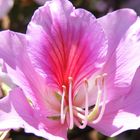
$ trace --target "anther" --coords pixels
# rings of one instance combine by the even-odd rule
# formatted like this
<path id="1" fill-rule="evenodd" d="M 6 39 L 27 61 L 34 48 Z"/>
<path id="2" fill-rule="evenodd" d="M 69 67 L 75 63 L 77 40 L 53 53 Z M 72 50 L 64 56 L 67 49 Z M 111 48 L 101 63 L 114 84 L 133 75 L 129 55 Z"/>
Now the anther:
<path id="1" fill-rule="evenodd" d="M 78 126 L 80 129 L 84 129 L 85 128 L 87 124 L 88 112 L 88 83 L 87 79 L 84 79 L 85 91 L 85 111 L 83 121 L 82 123 L 84 124 Z"/>
<path id="2" fill-rule="evenodd" d="M 106 75 L 107 77 L 107 73 L 104 73 L 102 76 L 102 86 L 104 86 L 105 80 Z"/>
<path id="3" fill-rule="evenodd" d="M 87 90 L 88 88 L 88 81 L 85 77 L 84 82 L 84 84 Z"/>
<path id="4" fill-rule="evenodd" d="M 101 78 L 101 75 L 98 75 L 95 80 L 95 86 L 97 86 L 100 78 Z"/>

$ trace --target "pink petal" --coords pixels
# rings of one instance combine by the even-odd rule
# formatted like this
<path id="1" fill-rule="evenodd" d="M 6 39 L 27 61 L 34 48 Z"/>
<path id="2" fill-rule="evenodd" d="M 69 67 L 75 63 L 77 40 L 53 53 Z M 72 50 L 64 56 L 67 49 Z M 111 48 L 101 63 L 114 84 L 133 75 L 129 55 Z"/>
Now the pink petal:
<path id="1" fill-rule="evenodd" d="M 102 133 L 109 136 L 115 136 L 124 131 L 131 129 L 138 129 L 140 126 L 140 112 L 139 108 L 140 102 L 140 94 L 139 96 L 140 90 L 139 82 L 140 76 L 140 68 L 139 68 L 136 73 L 133 80 L 132 85 L 131 91 L 126 95 L 120 97 L 107 103 L 105 112 L 101 121 L 97 124 L 90 124 L 90 125 Z"/>
<path id="2" fill-rule="evenodd" d="M 21 52 L 23 52 L 25 48 L 24 49 L 23 45 L 25 42 L 25 36 L 23 34 L 17 33 L 12 32 L 7 30 L 8 31 L 2 31 L 0 34 L 0 58 L 4 59 L 5 62 L 9 64 L 12 68 L 15 68 L 16 66 L 16 57 L 22 54 Z"/>
<path id="3" fill-rule="evenodd" d="M 109 59 L 106 64 L 103 70 L 103 73 L 107 73 L 106 82 L 106 86 L 107 90 L 108 98 L 109 99 L 115 98 L 124 94 L 126 94 L 129 92 L 132 80 L 135 73 L 140 64 L 140 46 L 140 19 L 138 18 L 123 34 L 116 47 L 109 46 L 110 50 L 109 51 Z M 113 47 L 113 51 L 112 49 Z"/>
<path id="4" fill-rule="evenodd" d="M 0 19 L 7 15 L 9 11 L 12 7 L 14 3 L 13 0 L 0 0 L 0 10 L 1 8 L 0 13 Z"/>
<path id="5" fill-rule="evenodd" d="M 106 44 L 106 39 L 102 29 L 98 23 L 95 17 L 90 13 L 84 10 L 80 9 L 75 10 L 71 3 L 66 0 L 55 0 L 46 3 L 46 5 L 40 8 L 36 11 L 28 28 L 27 34 L 29 35 L 29 42 L 30 44 L 28 48 L 30 55 L 32 61 L 39 72 L 46 78 L 48 83 L 54 85 L 60 89 L 63 85 L 67 85 L 68 81 L 68 77 L 71 76 L 73 79 L 75 85 L 79 84 L 84 78 L 88 78 L 104 64 L 106 52 L 107 45 Z"/>
<path id="6" fill-rule="evenodd" d="M 18 89 L 13 90 L 9 95 L 2 99 L 0 101 L 0 130 L 11 129 L 11 128 L 16 129 L 22 127 L 23 127 L 24 122 L 22 118 L 21 119 L 21 115 L 26 117 L 27 120 L 31 118 L 30 115 L 31 115 L 31 110 L 28 103 L 27 102 L 27 101 L 24 96 L 21 92 L 21 90 L 17 88 Z M 21 114 L 19 115 L 16 110 L 17 107 L 19 109 Z M 16 106 L 13 104 L 17 104 Z M 28 114 L 29 116 L 27 116 Z M 26 116 L 25 115 L 26 113 Z"/>
<path id="7" fill-rule="evenodd" d="M 0 100 L 0 121 L 1 125 L 0 126 L 0 130 L 14 129 L 23 128 L 24 128 L 26 132 L 31 133 L 33 133 L 39 136 L 41 136 L 51 140 L 52 139 L 60 140 L 64 140 L 63 138 L 56 136 L 58 132 L 60 132 L 59 136 L 62 132 L 61 131 L 65 132 L 63 127 L 55 132 L 55 130 L 53 130 L 55 133 L 55 135 L 53 135 L 44 130 L 44 128 L 42 128 L 40 122 L 37 117 L 36 114 L 29 104 L 26 98 L 21 90 L 17 88 L 18 89 L 13 90 L 9 95 L 4 98 Z M 64 134 L 63 135 L 64 137 Z"/>
<path id="8" fill-rule="evenodd" d="M 29 133 L 33 133 L 38 136 L 41 136 L 50 140 L 54 139 L 59 140 L 65 140 L 62 138 L 66 138 L 67 131 L 66 126 L 67 125 L 62 125 L 61 126 L 60 121 L 49 120 L 44 116 L 43 115 L 40 111 L 41 110 L 36 110 L 35 108 L 31 108 L 31 105 L 30 107 L 29 103 L 23 93 L 24 92 L 15 93 L 14 91 L 12 95 L 12 93 L 10 93 L 10 102 L 11 100 L 13 105 L 15 109 L 15 110 L 22 119 L 23 123 L 23 126 L 22 126 L 25 130 L 25 131 Z M 15 116 L 17 115 L 11 114 L 13 117 L 13 115 Z M 51 100 L 50 97 L 49 99 Z"/>
<path id="9" fill-rule="evenodd" d="M 98 19 L 98 21 L 102 26 L 108 38 L 108 42 L 110 47 L 109 46 L 110 51 L 109 49 L 109 55 L 111 55 L 112 54 L 119 43 L 121 39 L 132 24 L 137 20 L 137 16 L 135 12 L 131 9 L 120 9 L 122 10 L 118 10 L 108 14 Z"/>
<path id="10" fill-rule="evenodd" d="M 45 82 L 43 78 L 42 78 L 37 74 L 33 68 L 31 63 L 29 59 L 26 51 L 26 47 L 27 43 L 25 35 L 21 34 L 19 34 L 9 31 L 4 31 L 0 33 L 0 40 L 1 44 L 0 45 L 0 57 L 4 59 L 5 62 L 7 62 L 7 72 L 12 80 L 13 80 L 15 84 L 22 88 L 26 95 L 33 103 L 35 105 L 43 110 L 43 112 L 46 111 L 53 113 L 52 110 L 53 112 L 52 108 L 59 108 L 60 104 L 53 93 L 55 93 L 54 90 L 50 97 L 50 94 L 48 94 L 48 90 Z M 51 107 L 50 104 L 46 101 L 49 101 L 49 100 L 54 104 Z M 7 42 L 6 43 L 6 38 L 9 41 Z M 46 110 L 46 105 L 48 108 L 48 110 Z M 55 113 L 57 112 L 54 109 Z M 45 97 L 49 97 L 49 99 L 48 98 Z"/>
<path id="11" fill-rule="evenodd" d="M 21 87 L 26 91 L 30 91 L 29 90 L 27 83 L 29 82 L 25 82 L 26 80 L 26 79 L 22 71 L 25 69 L 27 69 L 29 71 L 27 68 L 26 62 L 30 63 L 30 62 L 27 56 L 25 59 L 26 50 L 25 48 L 27 43 L 25 35 L 17 33 L 11 32 L 13 31 L 2 31 L 0 34 L 0 58 L 1 58 L 10 66 L 7 66 L 7 71 L 10 76 L 14 82 L 16 84 Z M 30 67 L 28 68 L 32 67 L 28 64 Z"/>
<path id="12" fill-rule="evenodd" d="M 31 132 L 43 137 L 51 139 L 64 139 L 59 137 L 66 137 L 67 132 L 66 134 L 67 129 L 66 128 L 66 124 L 64 125 L 60 125 L 60 121 L 56 121 L 47 119 L 47 116 L 51 116 L 56 114 L 60 116 L 59 109 L 60 103 L 58 99 L 56 98 L 55 93 L 55 92 L 48 88 L 44 81 L 44 79 L 39 76 L 34 70 L 26 52 L 26 45 L 27 43 L 26 38 L 24 35 L 15 33 L 10 31 L 5 31 L 0 33 L 0 38 L 2 38 L 0 48 L 1 52 L 5 52 L 4 53 L 0 53 L 0 57 L 2 57 L 4 61 L 8 62 L 6 63 L 7 72 L 10 76 L 14 82 L 16 84 L 25 91 L 27 99 L 28 98 L 33 103 L 35 115 L 34 116 L 30 115 L 32 118 L 25 123 L 23 127 L 25 127 L 26 132 Z M 28 112 L 24 114 L 22 114 L 20 107 L 20 105 L 17 105 L 19 101 L 14 101 L 15 109 L 22 118 L 23 120 L 21 121 L 26 121 L 26 116 Z M 20 101 L 18 94 L 14 93 L 14 96 L 12 100 L 16 100 L 18 99 Z M 4 41 L 3 36 L 7 37 L 8 41 L 9 44 L 6 44 L 5 39 Z M 35 121 L 36 123 L 40 123 L 39 126 L 34 126 L 35 125 L 31 123 Z M 25 108 L 23 103 L 23 108 L 26 110 L 26 105 Z M 3 124 L 0 128 L 4 129 Z M 11 55 L 13 59 L 9 59 L 11 58 Z M 39 127 L 40 130 L 37 130 L 38 128 Z M 49 130 L 51 134 L 48 133 Z M 25 96 L 23 99 L 24 100 Z M 57 127 L 60 126 L 62 127 Z"/>
<path id="13" fill-rule="evenodd" d="M 89 104 L 90 106 L 94 104 L 96 99 L 97 93 L 96 89 L 94 85 L 94 81 L 98 74 L 108 73 L 107 74 L 107 76 L 105 80 L 106 84 L 107 95 L 110 100 L 128 92 L 129 90 L 128 86 L 129 87 L 131 83 L 134 74 L 136 70 L 139 65 L 139 59 L 140 59 L 138 54 L 139 52 L 139 48 L 137 44 L 139 44 L 139 40 L 138 42 L 139 36 L 138 34 L 139 30 L 139 21 L 136 22 L 138 23 L 135 23 L 137 19 L 136 13 L 132 10 L 128 9 L 123 9 L 110 13 L 107 15 L 98 19 L 98 21 L 102 26 L 108 38 L 109 47 L 108 50 L 108 60 L 103 70 L 96 74 L 88 80 L 89 82 L 89 94 L 88 92 L 89 98 Z M 81 104 L 83 107 L 82 103 L 84 103 L 84 92 L 80 91 L 76 102 Z M 136 36 L 134 40 L 130 42 L 129 40 L 132 38 L 134 33 L 136 33 L 135 37 Z M 128 28 L 129 30 L 131 30 L 127 32 Z M 133 27 L 130 26 L 133 25 Z M 132 29 L 129 29 L 131 27 Z M 129 45 L 130 47 L 127 46 Z M 132 55 L 127 55 L 130 54 Z"/>
<path id="14" fill-rule="evenodd" d="M 138 17 L 136 21 L 137 22 L 134 22 L 124 34 L 120 40 L 118 46 L 116 47 L 114 52 L 110 57 L 106 65 L 105 66 L 103 73 L 105 72 L 108 74 L 105 81 L 107 95 L 108 97 L 108 103 L 107 103 L 105 112 L 102 119 L 98 124 L 94 124 L 94 120 L 92 125 L 90 124 L 93 127 L 104 134 L 110 136 L 114 136 L 126 130 L 133 129 L 138 129 L 140 125 L 140 109 L 139 111 L 140 98 L 139 94 L 140 90 L 139 84 L 140 74 L 140 68 L 139 70 L 140 62 L 140 20 Z"/>

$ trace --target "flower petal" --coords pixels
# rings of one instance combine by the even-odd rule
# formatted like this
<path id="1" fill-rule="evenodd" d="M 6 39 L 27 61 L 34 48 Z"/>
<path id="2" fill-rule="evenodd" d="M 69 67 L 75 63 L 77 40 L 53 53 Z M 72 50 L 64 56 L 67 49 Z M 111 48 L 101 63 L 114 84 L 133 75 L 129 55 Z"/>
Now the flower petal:
<path id="1" fill-rule="evenodd" d="M 44 110 L 50 114 L 51 112 L 53 115 L 53 109 L 59 108 L 60 104 L 56 97 L 55 96 L 55 91 L 51 91 L 50 89 L 47 89 L 46 83 L 45 82 L 43 78 L 37 74 L 33 68 L 26 51 L 26 44 L 27 46 L 26 36 L 22 34 L 18 34 L 10 31 L 5 31 L 0 33 L 1 44 L 0 47 L 0 57 L 4 59 L 5 63 L 6 61 L 8 65 L 6 65 L 7 71 L 7 72 L 16 85 L 23 89 L 23 90 L 26 95 L 26 97 L 32 101 L 32 103 L 38 107 L 44 112 Z M 7 41 L 3 39 L 3 37 L 7 38 L 9 42 L 5 42 Z M 50 91 L 54 93 L 51 94 L 49 94 L 48 90 Z M 52 104 L 49 103 L 53 102 L 53 107 Z M 49 108 L 46 110 L 47 106 Z M 54 112 L 55 113 L 56 113 L 55 109 Z M 49 101 L 48 99 L 49 96 Z"/>
<path id="2" fill-rule="evenodd" d="M 15 108 L 15 103 L 16 105 L 17 103 L 16 107 L 21 108 L 19 109 L 21 114 L 21 115 L 25 115 L 25 113 L 28 120 L 30 117 L 31 111 L 29 106 L 27 102 L 27 100 L 25 100 L 25 98 L 23 94 L 21 94 L 21 90 L 17 88 L 18 89 L 13 90 L 9 95 L 0 100 L 0 121 L 1 125 L 0 126 L 0 130 L 13 129 L 11 128 L 16 129 L 22 127 L 24 122 L 20 115 L 17 112 Z"/>
<path id="3" fill-rule="evenodd" d="M 26 47 L 27 43 L 25 35 L 19 34 L 9 31 L 5 31 L 0 33 L 0 38 L 3 38 L 3 34 L 9 40 L 9 44 L 3 43 L 4 40 L 1 40 L 0 50 L 7 54 L 0 53 L 0 57 L 7 63 L 6 66 L 7 73 L 8 73 L 10 77 L 14 82 L 16 84 L 21 88 L 22 88 L 25 93 L 26 96 L 34 107 L 34 111 L 32 112 L 37 112 L 35 116 L 30 115 L 32 117 L 31 120 L 27 121 L 24 125 L 26 132 L 30 132 L 43 137 L 51 139 L 64 139 L 59 137 L 66 137 L 66 133 L 67 129 L 66 130 L 66 125 L 60 125 L 60 121 L 56 121 L 47 119 L 47 116 L 54 115 L 57 113 L 57 115 L 60 115 L 60 113 L 58 114 L 60 103 L 60 102 L 56 97 L 54 92 L 47 88 L 47 86 L 42 78 L 35 72 L 29 59 L 26 51 Z M 20 115 L 22 115 L 22 111 L 21 113 L 19 108 L 17 107 L 20 105 L 14 104 L 15 105 L 15 109 L 18 113 Z M 18 94 L 14 93 L 14 96 L 12 100 L 16 99 L 20 100 Z M 33 126 L 32 121 L 38 122 L 40 126 Z M 23 120 L 21 121 L 26 121 L 26 117 L 27 116 L 21 116 Z M 13 58 L 14 59 L 10 60 L 11 56 L 12 53 Z M 3 50 L 7 48 L 7 52 Z M 15 100 L 14 103 L 19 103 Z M 24 115 L 28 115 L 26 112 Z M 50 133 L 52 134 L 48 134 L 48 130 Z M 24 96 L 23 101 L 25 97 L 25 96 L 21 95 Z M 26 111 L 26 107 L 25 105 L 25 109 Z M 57 126 L 61 126 L 61 128 L 59 127 Z M 11 92 L 10 95 L 12 96 Z"/>
<path id="4" fill-rule="evenodd" d="M 28 64 L 30 63 L 28 57 L 25 58 L 26 50 L 25 51 L 27 42 L 24 34 L 17 33 L 10 31 L 6 30 L 8 31 L 4 31 L 0 32 L 0 58 L 2 58 L 6 64 L 9 64 L 5 67 L 7 68 L 7 72 L 14 82 L 16 84 L 26 91 L 30 91 L 27 89 L 28 85 L 27 84 L 27 87 L 25 83 L 29 83 L 24 81 L 26 80 L 26 79 L 22 71 L 25 71 L 26 68 L 29 72 L 29 70 L 31 66 Z M 27 66 L 30 66 L 28 69 L 27 68 Z M 28 63 L 26 63 L 27 61 Z M 25 85 L 25 89 L 24 86 Z"/>
<path id="5" fill-rule="evenodd" d="M 11 92 L 9 95 L 4 98 L 0 100 L 0 121 L 1 125 L 0 126 L 0 130 L 16 129 L 20 128 L 24 128 L 26 132 L 31 133 L 33 133 L 39 136 L 41 136 L 51 140 L 51 139 L 62 140 L 64 139 L 62 138 L 51 134 L 46 131 L 45 130 L 45 129 L 40 126 L 40 122 L 36 114 L 29 104 L 29 103 L 23 93 L 19 88 L 17 88 L 12 91 Z M 64 130 L 59 128 L 60 135 L 62 132 L 60 131 Z M 58 131 L 57 133 L 58 129 L 55 133 L 55 130 L 52 131 L 57 135 Z M 63 135 L 64 137 L 64 134 Z"/>
<path id="6" fill-rule="evenodd" d="M 108 14 L 98 19 L 98 21 L 102 26 L 108 38 L 109 48 L 108 55 L 110 56 L 112 54 L 119 43 L 121 39 L 132 24 L 137 20 L 137 16 L 135 12 L 131 9 L 120 9 L 122 10 L 118 10 Z"/>
<path id="7" fill-rule="evenodd" d="M 23 34 L 11 32 L 12 31 L 5 30 L 7 31 L 4 31 L 0 32 L 0 58 L 4 59 L 5 62 L 9 64 L 12 68 L 15 68 L 16 64 L 16 59 L 15 59 L 17 56 L 22 54 L 21 52 L 25 51 L 24 50 L 23 43 L 24 45 L 25 39 L 25 38 Z"/>
<path id="8" fill-rule="evenodd" d="M 115 136 L 124 131 L 131 129 L 138 129 L 140 126 L 140 112 L 139 108 L 140 104 L 140 94 L 139 96 L 140 90 L 139 82 L 140 76 L 140 68 L 139 68 L 136 73 L 133 80 L 132 85 L 131 91 L 126 95 L 120 97 L 107 103 L 105 112 L 102 119 L 101 120 L 98 124 L 94 124 L 90 125 L 102 133 L 109 136 Z M 106 129 L 107 128 L 109 129 Z"/>
<path id="9" fill-rule="evenodd" d="M 131 87 L 131 83 L 133 79 L 135 73 L 137 69 L 140 65 L 140 24 L 140 20 L 139 17 L 133 25 L 131 25 L 131 26 L 122 37 L 118 45 L 115 49 L 113 53 L 109 57 L 109 59 L 106 64 L 104 68 L 103 73 L 107 73 L 106 82 L 106 89 L 108 92 L 108 99 L 112 100 L 111 99 L 128 93 Z M 110 47 L 111 49 L 111 46 Z"/>
<path id="10" fill-rule="evenodd" d="M 107 46 L 106 43 L 106 38 L 102 29 L 94 16 L 90 13 L 84 10 L 80 9 L 75 10 L 71 3 L 66 0 L 52 0 L 54 1 L 47 2 L 44 6 L 40 8 L 36 11 L 28 28 L 27 33 L 29 36 L 29 41 L 30 45 L 28 48 L 30 55 L 32 61 L 37 68 L 40 73 L 46 78 L 49 84 L 53 84 L 59 88 L 63 85 L 67 85 L 68 81 L 68 77 L 72 77 L 75 85 L 82 81 L 85 77 L 88 78 L 104 64 Z"/>

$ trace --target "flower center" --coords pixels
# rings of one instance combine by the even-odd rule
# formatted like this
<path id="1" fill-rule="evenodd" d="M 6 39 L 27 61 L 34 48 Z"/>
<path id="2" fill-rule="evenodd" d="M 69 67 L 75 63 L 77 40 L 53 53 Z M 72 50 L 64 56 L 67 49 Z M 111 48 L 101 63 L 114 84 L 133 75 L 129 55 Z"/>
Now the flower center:
<path id="1" fill-rule="evenodd" d="M 103 115 L 105 108 L 106 94 L 104 85 L 105 81 L 105 76 L 107 75 L 106 73 L 102 75 L 98 75 L 95 80 L 95 85 L 97 88 L 97 97 L 96 102 L 92 110 L 89 110 L 88 101 L 88 83 L 87 79 L 84 79 L 84 83 L 85 97 L 85 107 L 84 109 L 73 105 L 73 90 L 72 92 L 73 86 L 73 78 L 71 77 L 68 78 L 68 86 L 67 88 L 64 84 L 62 87 L 63 90 L 62 91 L 61 105 L 60 112 L 61 112 L 60 115 L 61 124 L 64 124 L 65 120 L 66 120 L 70 130 L 71 129 L 75 126 L 73 125 L 76 124 L 79 128 L 84 129 L 86 126 L 88 122 L 97 123 L 100 121 Z"/>

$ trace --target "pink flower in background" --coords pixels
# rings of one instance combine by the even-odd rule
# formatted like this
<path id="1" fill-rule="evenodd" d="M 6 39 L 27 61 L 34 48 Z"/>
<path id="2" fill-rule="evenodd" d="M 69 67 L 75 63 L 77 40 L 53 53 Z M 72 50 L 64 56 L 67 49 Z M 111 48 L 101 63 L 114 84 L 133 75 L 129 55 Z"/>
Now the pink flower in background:
<path id="1" fill-rule="evenodd" d="M 4 16 L 8 14 L 9 11 L 12 7 L 14 2 L 12 1 L 14 0 L 0 0 L 0 19 L 4 17 Z"/>
<path id="2" fill-rule="evenodd" d="M 89 125 L 106 135 L 111 136 L 117 135 L 123 131 L 130 129 L 137 129 L 140 125 L 140 110 L 138 107 L 140 104 L 140 98 L 139 94 L 140 90 L 139 84 L 140 46 L 140 19 L 136 16 L 135 12 L 129 9 L 123 9 L 109 14 L 101 18 L 97 19 L 90 13 L 88 11 L 81 9 L 75 9 L 69 1 L 65 0 L 52 0 L 37 10 L 28 26 L 27 33 L 25 34 L 16 33 L 11 31 L 4 31 L 0 33 L 0 57 L 6 62 L 6 70 L 12 80 L 18 87 L 13 89 L 7 97 L 3 98 L 0 102 L 0 130 L 15 129 L 20 127 L 25 128 L 25 132 L 31 132 L 35 134 L 52 140 L 57 139 L 67 139 L 67 130 L 72 129 L 75 125 L 82 129 Z"/>

